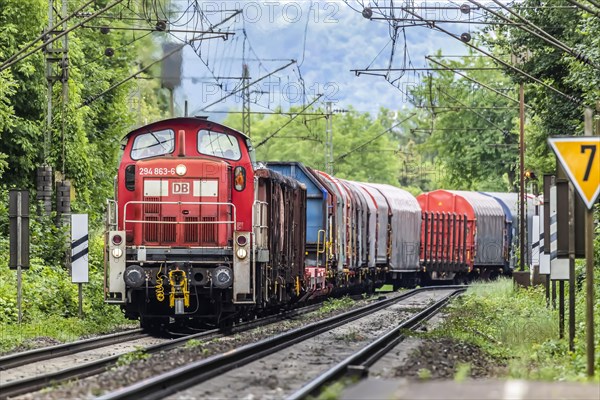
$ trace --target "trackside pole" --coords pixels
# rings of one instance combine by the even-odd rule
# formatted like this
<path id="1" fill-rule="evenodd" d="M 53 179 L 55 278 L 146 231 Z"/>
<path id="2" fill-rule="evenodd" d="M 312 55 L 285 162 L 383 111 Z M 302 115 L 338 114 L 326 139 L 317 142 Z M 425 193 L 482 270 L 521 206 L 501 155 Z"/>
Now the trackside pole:
<path id="1" fill-rule="evenodd" d="M 78 315 L 81 320 L 83 317 L 83 296 L 82 283 L 78 283 Z"/>
<path id="2" fill-rule="evenodd" d="M 23 297 L 22 288 L 22 283 L 23 271 L 29 269 L 29 192 L 16 189 L 9 190 L 9 207 L 8 211 L 9 217 L 9 269 L 16 270 L 17 276 L 17 305 L 18 323 L 22 322 L 23 313 L 22 306 Z"/>
<path id="3" fill-rule="evenodd" d="M 575 298 L 576 294 L 575 287 L 575 207 L 576 195 L 573 184 L 569 182 L 568 186 L 569 212 L 569 238 L 568 242 L 569 264 L 569 290 L 568 309 L 569 319 L 568 323 L 569 327 L 569 350 L 574 352 L 574 345 L 576 325 L 575 316 L 576 311 Z"/>
<path id="4" fill-rule="evenodd" d="M 593 214 L 593 206 L 587 208 L 586 212 L 585 233 L 586 275 L 586 335 L 587 357 L 587 371 L 588 377 L 593 377 L 595 372 L 594 369 L 595 348 L 594 350 L 594 305 L 594 252 L 593 245 L 594 237 Z M 584 136 L 592 136 L 592 126 L 593 114 L 591 109 L 587 108 L 584 113 Z"/>
<path id="5" fill-rule="evenodd" d="M 17 267 L 17 296 L 18 318 L 18 323 L 21 324 L 22 320 L 22 258 L 22 254 L 21 243 L 17 247 L 17 258 L 18 262 Z M 20 243 L 22 236 L 22 193 L 17 191 L 17 237 Z"/>

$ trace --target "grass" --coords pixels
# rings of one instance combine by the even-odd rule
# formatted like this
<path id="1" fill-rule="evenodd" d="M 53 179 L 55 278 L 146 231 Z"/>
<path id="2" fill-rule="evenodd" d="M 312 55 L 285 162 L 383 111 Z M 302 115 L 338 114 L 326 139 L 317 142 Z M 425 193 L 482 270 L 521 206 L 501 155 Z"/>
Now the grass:
<path id="1" fill-rule="evenodd" d="M 546 307 L 544 289 L 540 287 L 526 289 L 516 288 L 511 279 L 501 279 L 492 283 L 474 283 L 463 296 L 455 300 L 449 307 L 449 315 L 442 325 L 431 333 L 434 336 L 450 337 L 475 344 L 497 359 L 507 363 L 509 377 L 521 379 L 570 380 L 575 381 L 586 380 L 585 367 L 585 336 L 583 315 L 585 308 L 580 300 L 584 293 L 578 293 L 577 333 L 574 352 L 569 352 L 567 339 L 559 339 L 558 312 Z M 595 380 L 599 381 L 600 357 L 596 354 L 596 373 Z M 596 343 L 600 343 L 600 335 L 596 330 Z M 596 318 L 600 318 L 600 311 L 596 309 Z"/>
<path id="2" fill-rule="evenodd" d="M 115 369 L 116 368 L 129 365 L 134 362 L 148 359 L 151 355 L 145 352 L 144 348 L 140 346 L 141 347 L 136 347 L 136 350 L 124 354 L 119 357 L 115 365 Z"/>
<path id="3" fill-rule="evenodd" d="M 342 309 L 345 309 L 350 307 L 354 304 L 354 300 L 349 297 L 345 296 L 340 298 L 331 298 L 324 301 L 322 306 L 319 308 L 318 313 L 325 314 Z"/>
<path id="4" fill-rule="evenodd" d="M 379 288 L 374 291 L 377 292 L 392 292 L 393 290 L 393 285 L 391 284 L 386 284 Z"/>
<path id="5" fill-rule="evenodd" d="M 316 400 L 336 400 L 340 398 L 344 389 L 352 384 L 357 382 L 358 379 L 355 377 L 345 377 L 326 386 L 316 398 Z M 315 397 L 309 396 L 308 397 L 309 400 L 315 400 Z"/>
<path id="6" fill-rule="evenodd" d="M 82 337 L 93 334 L 106 333 L 114 331 L 120 328 L 124 329 L 138 327 L 137 323 L 124 320 L 115 322 L 114 320 L 96 321 L 91 321 L 88 319 L 80 319 L 75 317 L 67 318 L 60 316 L 48 316 L 42 320 L 27 323 L 17 324 L 4 324 L 0 325 L 0 352 L 6 352 L 17 347 L 28 348 L 32 339 L 43 337 L 51 338 L 60 342 L 67 342 L 77 340 Z"/>

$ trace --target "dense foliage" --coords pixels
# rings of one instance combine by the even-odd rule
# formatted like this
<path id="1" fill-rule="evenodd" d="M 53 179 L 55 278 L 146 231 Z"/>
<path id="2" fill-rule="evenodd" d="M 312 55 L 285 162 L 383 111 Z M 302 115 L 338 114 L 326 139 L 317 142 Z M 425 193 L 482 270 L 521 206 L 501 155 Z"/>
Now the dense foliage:
<path id="1" fill-rule="evenodd" d="M 0 198 L 0 255 L 0 322 L 5 340 L 16 344 L 28 336 L 45 335 L 68 339 L 123 322 L 118 308 L 103 306 L 102 236 L 101 231 L 105 199 L 112 196 L 113 183 L 122 137 L 138 122 L 160 118 L 166 106 L 164 91 L 157 80 L 132 80 L 120 85 L 116 85 L 140 69 L 140 65 L 160 56 L 161 34 L 150 35 L 120 28 L 131 25 L 131 19 L 138 11 L 134 3 L 124 2 L 93 20 L 93 26 L 75 28 L 68 36 L 68 100 L 64 102 L 60 79 L 54 83 L 51 95 L 54 111 L 50 131 L 46 125 L 48 96 L 45 53 L 39 50 L 0 72 Z M 35 213 L 36 168 L 45 163 L 53 167 L 57 178 L 71 180 L 74 193 L 73 212 L 90 214 L 90 283 L 84 286 L 84 307 L 85 323 L 77 320 L 77 286 L 72 284 L 68 270 L 64 268 L 66 238 L 64 229 L 56 226 L 55 215 L 31 217 L 31 268 L 23 273 L 23 325 L 16 327 L 16 273 L 8 269 L 8 242 L 7 189 L 14 188 L 30 189 L 32 204 L 31 211 Z M 0 0 L 0 69 L 12 56 L 18 56 L 29 43 L 34 43 L 31 50 L 42 43 L 37 40 L 48 25 L 48 0 Z M 111 2 L 102 0 L 87 6 L 84 13 L 71 19 L 67 26 L 72 27 L 86 16 L 103 8 Z M 68 1 L 69 15 L 88 1 L 83 0 Z M 103 34 L 98 26 L 111 27 Z M 53 46 L 60 49 L 63 43 L 59 40 Z M 54 73 L 62 73 L 61 69 L 54 65 Z M 18 332 L 16 343 L 12 332 Z M 2 342 L 0 350 L 9 344 Z"/>
<path id="2" fill-rule="evenodd" d="M 507 374 L 512 378 L 522 379 L 573 380 L 586 380 L 585 291 L 578 289 L 576 300 L 576 334 L 574 352 L 569 351 L 567 341 L 559 339 L 559 323 L 557 310 L 547 306 L 543 287 L 525 289 L 516 287 L 511 280 L 502 279 L 496 283 L 475 284 L 470 287 L 466 294 L 456 300 L 449 309 L 449 317 L 432 335 L 450 336 L 478 345 L 497 358 L 499 362 L 508 364 Z M 595 319 L 600 319 L 600 299 L 596 298 Z M 600 354 L 596 350 L 595 357 L 596 372 L 600 367 Z M 595 330 L 595 344 L 600 343 L 600 332 Z M 600 283 L 600 277 L 596 277 L 596 284 Z M 597 372 L 596 379 L 600 377 Z"/>
<path id="3" fill-rule="evenodd" d="M 531 168 L 540 176 L 544 173 L 551 173 L 554 169 L 554 158 L 547 144 L 547 137 L 561 135 L 583 135 L 583 111 L 586 106 L 600 113 L 600 82 L 600 18 L 564 0 L 553 2 L 553 7 L 545 7 L 536 0 L 525 0 L 514 5 L 513 10 L 532 24 L 543 28 L 547 33 L 573 51 L 587 59 L 587 63 L 552 44 L 521 29 L 517 26 L 504 25 L 494 26 L 485 31 L 482 37 L 495 54 L 506 60 L 513 53 L 520 62 L 516 65 L 527 73 L 565 94 L 564 97 L 510 69 L 503 71 L 516 83 L 525 82 L 525 101 L 529 106 L 526 143 L 527 147 L 527 166 Z"/>
<path id="4" fill-rule="evenodd" d="M 374 118 L 367 113 L 361 113 L 351 108 L 347 112 L 332 114 L 332 120 L 334 159 L 334 172 L 337 177 L 361 181 L 388 183 L 398 185 L 397 176 L 400 166 L 397 154 L 400 149 L 394 137 L 400 131 L 400 127 L 394 127 L 397 122 L 387 119 L 387 110 L 382 110 L 379 116 Z M 315 169 L 326 170 L 325 161 L 324 144 L 326 132 L 325 110 L 316 108 L 305 112 L 310 114 L 294 118 L 284 115 L 253 115 L 251 122 L 251 136 L 257 151 L 257 159 L 261 161 L 299 161 Z M 225 120 L 225 124 L 239 129 L 243 128 L 240 114 L 232 114 Z"/>
<path id="5" fill-rule="evenodd" d="M 480 57 L 473 52 L 457 60 L 449 61 L 444 60 L 443 65 L 458 71 L 471 68 L 467 79 L 450 70 L 440 71 L 434 76 L 430 75 L 425 80 L 423 85 L 413 90 L 415 104 L 427 110 L 428 122 L 421 128 L 429 134 L 420 149 L 423 153 L 432 155 L 445 171 L 440 183 L 442 187 L 470 190 L 506 191 L 514 188 L 518 167 L 518 104 L 504 96 L 483 87 L 478 82 L 493 82 L 494 89 L 501 93 L 511 90 L 513 86 L 509 79 L 502 74 L 488 58 Z M 442 60 L 439 52 L 432 62 L 434 66 Z"/>
<path id="6" fill-rule="evenodd" d="M 137 116 L 131 111 L 133 103 L 144 97 L 144 110 L 154 116 L 159 114 L 157 96 L 150 95 L 160 87 L 156 81 L 130 81 L 111 90 L 101 97 L 96 97 L 138 69 L 137 62 L 142 51 L 157 48 L 152 38 L 118 29 L 126 24 L 102 14 L 93 24 L 114 27 L 105 35 L 99 29 L 83 28 L 75 29 L 68 35 L 68 100 L 64 103 L 60 81 L 54 82 L 52 98 L 54 109 L 50 142 L 46 140 L 47 89 L 45 57 L 43 51 L 38 51 L 0 73 L 0 182 L 4 187 L 35 188 L 35 170 L 44 162 L 52 166 L 71 182 L 76 194 L 73 211 L 90 213 L 95 226 L 101 221 L 103 201 L 110 194 L 121 138 L 142 116 Z M 39 36 L 46 27 L 48 4 L 45 0 L 22 1 L 14 0 L 0 0 L 0 60 L 7 60 Z M 99 1 L 85 10 L 91 12 L 99 10 L 108 2 Z M 81 6 L 85 1 L 69 2 L 69 13 Z M 110 13 L 131 14 L 132 10 L 124 6 Z M 114 49 L 113 57 L 104 56 L 107 48 Z M 70 24 L 78 23 L 82 18 L 74 18 Z M 53 46 L 61 47 L 59 39 Z M 87 101 L 96 98 L 92 103 Z"/>

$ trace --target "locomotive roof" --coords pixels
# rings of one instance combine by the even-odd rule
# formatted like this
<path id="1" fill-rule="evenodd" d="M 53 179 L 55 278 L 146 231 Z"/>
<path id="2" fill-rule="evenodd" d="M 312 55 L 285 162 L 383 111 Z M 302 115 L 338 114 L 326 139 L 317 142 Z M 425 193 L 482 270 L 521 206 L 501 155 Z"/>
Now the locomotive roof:
<path id="1" fill-rule="evenodd" d="M 131 131 L 124 136 L 125 139 L 135 133 L 140 132 L 147 131 L 151 130 L 157 126 L 161 126 L 165 124 L 181 124 L 181 123 L 194 125 L 198 125 L 202 123 L 206 123 L 214 126 L 215 125 L 221 127 L 225 131 L 229 131 L 238 134 L 247 140 L 249 137 L 243 133 L 227 126 L 221 124 L 213 121 L 209 121 L 206 117 L 201 117 L 197 116 L 195 117 L 179 117 L 159 120 L 139 127 Z"/>

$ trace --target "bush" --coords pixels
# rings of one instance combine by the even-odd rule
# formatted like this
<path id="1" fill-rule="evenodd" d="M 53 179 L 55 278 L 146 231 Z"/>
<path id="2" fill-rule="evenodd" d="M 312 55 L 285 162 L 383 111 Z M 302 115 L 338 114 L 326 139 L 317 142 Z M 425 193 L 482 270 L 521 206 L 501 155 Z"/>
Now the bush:
<path id="1" fill-rule="evenodd" d="M 0 325 L 1 323 L 0 352 L 19 345 L 28 339 L 37 336 L 48 336 L 61 340 L 74 340 L 81 336 L 97 332 L 107 332 L 119 326 L 132 325 L 124 318 L 118 306 L 104 304 L 103 297 L 103 238 L 101 232 L 91 232 L 89 244 L 89 283 L 83 284 L 83 320 L 78 319 L 78 285 L 72 283 L 69 271 L 63 267 L 65 243 L 64 229 L 55 227 L 51 217 L 37 218 L 30 219 L 31 231 L 31 248 L 30 269 L 22 271 L 22 291 L 23 295 L 22 314 L 22 324 L 18 325 L 17 304 L 17 284 L 16 271 L 8 269 L 8 237 L 0 232 L 0 254 L 7 255 L 0 258 Z"/>
<path id="2" fill-rule="evenodd" d="M 558 311 L 546 307 L 545 291 L 543 287 L 537 287 L 525 289 L 516 287 L 510 279 L 501 279 L 493 283 L 476 283 L 462 296 L 453 301 L 449 308 L 449 316 L 433 334 L 440 336 L 449 336 L 478 345 L 491 355 L 507 362 L 510 377 L 522 379 L 579 380 L 586 380 L 585 323 L 584 315 L 585 311 L 584 291 L 577 292 L 576 305 L 577 314 L 576 318 L 577 324 L 574 352 L 568 350 L 568 338 L 559 340 Z M 596 353 L 596 380 L 600 375 L 600 357 Z M 597 305 L 595 309 L 595 321 L 600 320 L 600 310 Z M 596 331 L 596 343 L 600 343 L 600 332 Z"/>

